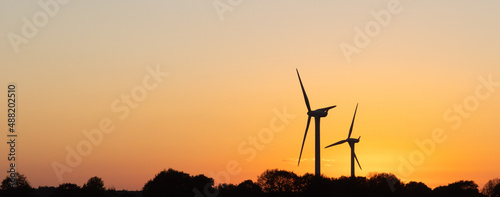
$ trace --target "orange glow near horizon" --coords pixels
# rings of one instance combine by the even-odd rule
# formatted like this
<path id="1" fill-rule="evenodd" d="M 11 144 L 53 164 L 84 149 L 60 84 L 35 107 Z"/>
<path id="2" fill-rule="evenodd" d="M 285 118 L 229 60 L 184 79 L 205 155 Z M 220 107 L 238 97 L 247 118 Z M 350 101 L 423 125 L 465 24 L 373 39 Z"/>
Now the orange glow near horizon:
<path id="1" fill-rule="evenodd" d="M 355 45 L 356 27 L 363 29 L 368 22 L 377 20 L 369 13 L 386 9 L 388 1 L 376 1 L 361 5 L 350 2 L 288 2 L 246 1 L 225 13 L 222 22 L 211 2 L 122 2 L 117 10 L 115 2 L 71 2 L 61 7 L 57 14 L 31 38 L 15 52 L 9 39 L 0 40 L 0 84 L 18 83 L 18 171 L 26 175 L 32 186 L 57 186 L 62 183 L 84 184 L 91 176 L 101 177 L 108 188 L 139 190 L 161 170 L 171 168 L 194 175 L 201 174 L 214 178 L 217 183 L 239 183 L 248 179 L 257 180 L 257 176 L 268 169 L 284 169 L 300 175 L 314 172 L 314 120 L 310 126 L 300 166 L 297 162 L 307 119 L 307 111 L 295 70 L 299 70 L 313 109 L 336 105 L 321 122 L 321 148 L 347 137 L 355 107 L 359 103 L 352 137 L 362 136 L 356 146 L 356 153 L 363 170 L 356 167 L 356 176 L 366 176 L 373 172 L 391 172 L 404 181 L 421 181 L 432 188 L 461 180 L 474 180 L 481 188 L 488 180 L 500 177 L 497 140 L 500 136 L 498 121 L 500 106 L 499 31 L 497 1 L 490 0 L 481 2 L 417 2 L 401 1 L 402 12 L 392 16 L 390 24 L 380 29 L 380 33 L 370 38 L 369 44 L 350 56 L 350 64 L 339 46 L 342 42 Z M 1 36 L 11 32 L 22 35 L 23 17 L 31 18 L 40 8 L 36 2 L 11 2 L 0 5 Z M 341 145 L 321 150 L 323 176 L 333 177 L 350 176 L 350 150 L 348 145 Z M 85 156 L 76 152 L 79 161 L 67 149 L 78 151 L 85 144 L 93 144 Z M 63 172 L 59 180 L 54 167 L 55 162 L 69 167 L 71 171 Z M 110 132 L 96 131 L 101 121 L 109 119 Z M 0 155 L 8 155 L 6 144 L 0 148 Z M 6 111 L 6 101 L 0 101 L 0 111 Z M 6 156 L 1 163 L 0 170 L 7 168 Z M 0 113 L 0 119 L 5 122 L 8 114 Z M 8 176 L 4 169 L 0 176 Z M 69 156 L 74 165 L 68 165 Z"/>

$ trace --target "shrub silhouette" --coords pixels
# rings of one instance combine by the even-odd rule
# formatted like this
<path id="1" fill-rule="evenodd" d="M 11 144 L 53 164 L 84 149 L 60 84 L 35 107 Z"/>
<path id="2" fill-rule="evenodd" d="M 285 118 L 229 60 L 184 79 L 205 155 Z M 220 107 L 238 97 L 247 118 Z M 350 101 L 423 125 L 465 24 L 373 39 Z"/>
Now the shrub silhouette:
<path id="1" fill-rule="evenodd" d="M 271 193 L 296 192 L 300 191 L 299 186 L 299 181 L 298 176 L 294 173 L 289 171 L 274 169 L 272 170 L 267 170 L 258 177 L 258 183 L 264 192 Z"/>
<path id="2" fill-rule="evenodd" d="M 255 196 L 262 195 L 263 193 L 262 189 L 259 185 L 255 183 L 251 180 L 246 180 L 242 182 L 236 187 L 236 191 L 239 193 L 249 194 L 249 196 Z"/>
<path id="3" fill-rule="evenodd" d="M 194 176 L 194 177 L 181 171 L 177 171 L 172 169 L 168 169 L 168 171 L 164 170 L 157 174 L 154 179 L 150 180 L 144 185 L 143 190 L 143 196 L 146 197 L 174 196 L 194 196 L 193 188 L 198 188 L 200 192 L 205 190 L 203 189 L 208 186 L 208 189 L 213 191 L 212 187 L 214 182 L 212 178 L 209 178 L 203 175 Z"/>
<path id="4" fill-rule="evenodd" d="M 400 180 L 393 174 L 389 173 L 370 173 L 368 176 L 368 184 L 369 188 L 368 188 L 371 192 L 376 194 L 380 196 L 388 196 L 399 195 L 396 193 L 402 192 L 403 186 L 404 186 Z"/>
<path id="5" fill-rule="evenodd" d="M 473 181 L 466 181 L 462 180 L 450 184 L 447 186 L 441 186 L 434 189 L 432 192 L 438 196 L 443 196 L 470 197 L 481 196 L 478 189 L 478 185 Z"/>
<path id="6" fill-rule="evenodd" d="M 255 183 L 251 180 L 246 180 L 237 185 L 231 184 L 222 184 L 217 187 L 219 193 L 218 197 L 246 197 L 263 196 L 264 193 L 259 185 Z"/>
<path id="7" fill-rule="evenodd" d="M 257 182 L 246 180 L 238 184 L 221 184 L 213 189 L 214 180 L 204 175 L 192 176 L 184 172 L 170 169 L 162 171 L 145 184 L 142 191 L 116 191 L 114 188 L 106 189 L 101 178 L 95 176 L 90 178 L 82 187 L 72 183 L 63 183 L 56 188 L 39 186 L 36 190 L 32 188 L 24 175 L 16 174 L 17 180 L 14 187 L 10 185 L 10 178 L 6 177 L 2 182 L 0 196 L 27 197 L 35 196 L 46 197 L 59 197 L 63 196 L 80 197 L 103 197 L 138 197 L 142 193 L 144 197 L 175 196 L 207 196 L 230 197 L 258 197 L 291 196 L 295 197 L 310 196 L 347 196 L 351 197 L 362 196 L 372 196 L 377 197 L 394 196 L 415 197 L 420 196 L 441 197 L 454 196 L 458 197 L 465 196 L 469 197 L 484 196 L 500 197 L 500 186 L 498 179 L 490 180 L 482 189 L 483 194 L 479 193 L 478 186 L 474 181 L 461 180 L 447 185 L 438 187 L 432 190 L 422 182 L 409 182 L 405 184 L 393 174 L 387 173 L 371 173 L 367 177 L 358 177 L 352 178 L 343 176 L 338 178 L 331 178 L 322 176 L 318 177 L 312 174 L 306 174 L 299 176 L 290 171 L 275 169 L 266 170 L 259 176 Z M 203 194 L 195 193 L 196 189 Z"/>
<path id="8" fill-rule="evenodd" d="M 72 196 L 76 197 L 81 196 L 81 189 L 78 185 L 71 183 L 63 183 L 58 186 L 54 192 L 54 197 L 61 197 Z"/>
<path id="9" fill-rule="evenodd" d="M 497 184 L 493 189 L 491 195 L 491 197 L 500 197 L 500 184 Z"/>
<path id="10" fill-rule="evenodd" d="M 82 190 L 84 196 L 100 197 L 104 197 L 106 192 L 102 179 L 96 176 L 94 176 L 89 179 L 86 184 L 83 185 Z"/>
<path id="11" fill-rule="evenodd" d="M 35 195 L 35 191 L 31 186 L 25 176 L 21 174 L 16 172 L 14 176 L 15 178 L 15 182 L 12 186 L 11 182 L 11 178 L 8 176 L 3 180 L 1 185 L 0 188 L 2 189 L 1 196 L 21 196 L 26 197 Z"/>
<path id="12" fill-rule="evenodd" d="M 432 189 L 431 189 L 425 184 L 421 182 L 418 182 L 412 181 L 404 185 L 405 189 L 405 195 L 413 197 L 422 196 L 430 196 L 432 193 Z"/>
<path id="13" fill-rule="evenodd" d="M 489 197 L 492 196 L 493 191 L 494 187 L 500 183 L 500 179 L 496 178 L 491 180 L 490 180 L 485 184 L 481 190 L 481 192 L 484 196 L 485 195 Z"/>
<path id="14" fill-rule="evenodd" d="M 338 191 L 339 187 L 332 187 L 334 186 L 338 186 L 334 183 L 337 180 L 333 179 L 327 178 L 323 176 L 317 177 L 316 176 L 312 174 L 307 173 L 300 177 L 299 182 L 299 190 L 302 191 L 301 194 L 307 196 L 322 196 Z"/>

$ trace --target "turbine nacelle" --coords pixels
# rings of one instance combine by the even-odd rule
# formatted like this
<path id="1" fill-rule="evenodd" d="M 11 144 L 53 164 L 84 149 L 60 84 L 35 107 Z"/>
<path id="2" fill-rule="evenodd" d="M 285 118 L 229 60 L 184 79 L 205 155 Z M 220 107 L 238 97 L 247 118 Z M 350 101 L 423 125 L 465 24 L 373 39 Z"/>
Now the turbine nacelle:
<path id="1" fill-rule="evenodd" d="M 360 141 L 360 137 L 358 138 L 349 138 L 345 140 L 349 143 L 358 143 Z"/>
<path id="2" fill-rule="evenodd" d="M 307 112 L 307 115 L 314 117 L 326 117 L 328 115 L 328 111 L 331 109 L 337 107 L 335 106 L 330 106 L 330 107 L 318 109 L 316 110 Z"/>

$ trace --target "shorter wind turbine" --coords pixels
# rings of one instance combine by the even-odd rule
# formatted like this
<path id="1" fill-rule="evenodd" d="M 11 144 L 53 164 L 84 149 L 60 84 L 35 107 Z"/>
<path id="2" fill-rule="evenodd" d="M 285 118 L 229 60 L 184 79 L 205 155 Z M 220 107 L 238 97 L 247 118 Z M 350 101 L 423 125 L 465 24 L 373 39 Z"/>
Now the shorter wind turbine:
<path id="1" fill-rule="evenodd" d="M 361 166 L 355 153 L 355 143 L 358 143 L 360 140 L 360 135 L 358 139 L 354 138 L 350 138 L 353 129 L 354 121 L 355 119 L 358 106 L 358 104 L 357 104 L 352 122 L 347 139 L 339 141 L 335 143 L 325 147 L 325 148 L 329 148 L 330 147 L 348 142 L 349 145 L 351 149 L 351 178 L 355 178 L 355 172 L 354 163 L 354 159 L 356 159 L 357 163 L 361 170 L 362 170 Z"/>

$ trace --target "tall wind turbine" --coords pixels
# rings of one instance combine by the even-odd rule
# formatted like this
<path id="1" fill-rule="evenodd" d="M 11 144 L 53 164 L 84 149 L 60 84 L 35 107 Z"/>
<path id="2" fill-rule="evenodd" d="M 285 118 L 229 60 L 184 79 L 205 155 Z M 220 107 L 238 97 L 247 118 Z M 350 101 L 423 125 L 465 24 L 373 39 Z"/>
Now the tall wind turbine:
<path id="1" fill-rule="evenodd" d="M 358 106 L 358 103 L 356 107 L 356 108 L 352 122 L 347 139 L 346 140 L 342 140 L 326 147 L 324 148 L 328 148 L 337 145 L 347 142 L 348 142 L 349 145 L 351 149 L 351 178 L 354 178 L 355 176 L 354 159 L 356 159 L 357 163 L 361 170 L 363 170 L 362 169 L 358 160 L 355 153 L 355 143 L 358 143 L 360 140 L 360 136 L 358 139 L 354 138 L 350 138 L 353 129 L 354 121 L 355 119 Z"/>
<path id="2" fill-rule="evenodd" d="M 320 153 L 320 118 L 328 116 L 327 115 L 329 110 L 337 106 L 332 106 L 311 111 L 311 109 L 308 98 L 301 80 L 300 75 L 298 71 L 298 69 L 296 69 L 299 80 L 302 90 L 305 101 L 308 111 L 307 113 L 308 117 L 307 124 L 305 132 L 301 149 L 298 162 L 298 165 L 300 165 L 300 161 L 303 149 L 307 134 L 311 119 L 311 117 L 315 117 L 315 173 L 316 177 L 320 177 L 321 175 L 320 164 L 321 160 Z"/>

